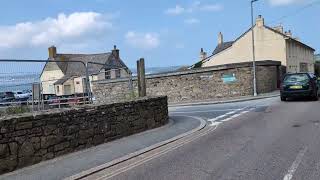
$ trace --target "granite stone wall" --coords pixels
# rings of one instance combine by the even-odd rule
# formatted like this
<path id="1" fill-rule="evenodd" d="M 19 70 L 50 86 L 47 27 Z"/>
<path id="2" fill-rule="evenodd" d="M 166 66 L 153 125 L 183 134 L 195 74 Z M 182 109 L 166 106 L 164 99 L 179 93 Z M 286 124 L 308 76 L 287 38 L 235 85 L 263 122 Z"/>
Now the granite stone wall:
<path id="1" fill-rule="evenodd" d="M 248 63 L 231 64 L 206 68 L 202 68 L 190 70 L 151 75 L 147 75 L 146 79 L 147 91 L 147 95 L 156 96 L 163 95 L 168 96 L 169 103 L 174 103 L 196 101 L 234 97 L 252 95 L 253 93 L 253 85 L 252 63 L 248 61 Z M 134 94 L 129 90 L 129 83 L 128 79 L 122 79 L 118 80 L 106 80 L 93 82 L 93 93 L 96 98 L 96 103 L 115 102 L 123 101 L 137 95 L 137 83 L 136 79 L 133 79 Z M 257 65 L 257 87 L 258 93 L 266 93 L 276 90 L 279 79 L 279 70 L 281 66 L 281 63 L 277 61 L 260 61 L 256 63 Z"/>
<path id="2" fill-rule="evenodd" d="M 119 103 L 95 106 L 94 105 L 77 109 L 72 109 L 54 112 L 41 113 L 37 115 L 28 114 L 12 117 L 0 117 L 0 174 L 15 170 L 30 165 L 66 154 L 87 148 L 137 133 L 162 126 L 168 122 L 168 116 L 167 97 L 164 96 L 160 97 L 151 97 L 128 102 Z"/>

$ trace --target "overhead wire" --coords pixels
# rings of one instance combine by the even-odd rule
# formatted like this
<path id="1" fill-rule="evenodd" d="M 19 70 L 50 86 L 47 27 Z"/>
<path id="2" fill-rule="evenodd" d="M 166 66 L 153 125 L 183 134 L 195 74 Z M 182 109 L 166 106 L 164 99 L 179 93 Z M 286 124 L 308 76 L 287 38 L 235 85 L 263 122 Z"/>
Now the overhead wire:
<path id="1" fill-rule="evenodd" d="M 270 22 L 269 24 L 280 23 L 278 22 L 282 20 L 296 15 L 307 9 L 317 5 L 320 5 L 320 0 L 316 0 L 302 7 L 297 9 L 294 11 L 282 16 L 279 18 Z"/>

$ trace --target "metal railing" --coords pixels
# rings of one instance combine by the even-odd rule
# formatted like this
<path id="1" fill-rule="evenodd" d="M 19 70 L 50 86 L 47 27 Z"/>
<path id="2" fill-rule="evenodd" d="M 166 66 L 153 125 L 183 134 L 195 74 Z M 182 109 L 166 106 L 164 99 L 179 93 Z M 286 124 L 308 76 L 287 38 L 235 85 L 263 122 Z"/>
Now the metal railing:
<path id="1" fill-rule="evenodd" d="M 67 61 L 45 60 L 27 60 L 5 59 L 0 59 L 0 109 L 4 110 L 9 107 L 26 106 L 32 111 L 42 110 L 66 106 L 70 107 L 71 106 L 91 103 L 89 95 L 90 95 L 89 83 L 89 75 L 87 72 L 87 68 L 86 63 L 79 61 Z M 59 71 L 58 64 L 62 67 L 68 68 L 73 63 L 77 63 L 79 68 L 86 73 L 73 76 Z M 35 98 L 36 93 L 32 91 L 33 84 L 40 84 L 40 97 Z M 74 78 L 79 78 L 79 80 L 85 79 L 85 81 L 78 84 L 73 84 L 75 83 Z M 64 81 L 70 81 L 70 86 L 63 86 Z M 63 92 L 65 87 L 69 87 L 68 92 Z M 79 88 L 77 93 L 75 89 L 76 85 Z M 54 84 L 59 81 L 61 81 L 60 85 Z M 51 71 L 46 71 L 47 67 Z M 47 76 L 44 79 L 43 76 Z"/>
<path id="2" fill-rule="evenodd" d="M 94 103 L 95 97 L 92 91 L 92 81 L 101 80 L 120 78 L 128 79 L 128 89 L 133 92 L 132 72 L 127 67 L 111 65 L 107 65 L 102 63 L 77 61 L 40 60 L 28 60 L 6 59 L 0 59 L 0 111 L 9 107 L 13 107 L 26 106 L 32 111 L 46 110 L 54 108 L 61 108 L 78 106 Z M 35 92 L 34 87 L 39 83 L 39 92 Z M 72 69 L 77 72 L 68 72 Z M 96 72 L 97 68 L 100 71 Z"/>

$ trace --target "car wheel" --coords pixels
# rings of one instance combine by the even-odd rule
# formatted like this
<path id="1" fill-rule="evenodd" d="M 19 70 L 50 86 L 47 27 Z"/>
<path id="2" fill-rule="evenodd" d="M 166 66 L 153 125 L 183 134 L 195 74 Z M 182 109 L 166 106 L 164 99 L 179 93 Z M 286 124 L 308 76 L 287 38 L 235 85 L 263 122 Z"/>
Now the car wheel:
<path id="1" fill-rule="evenodd" d="M 286 101 L 286 97 L 281 96 L 281 98 L 280 96 L 281 101 Z"/>

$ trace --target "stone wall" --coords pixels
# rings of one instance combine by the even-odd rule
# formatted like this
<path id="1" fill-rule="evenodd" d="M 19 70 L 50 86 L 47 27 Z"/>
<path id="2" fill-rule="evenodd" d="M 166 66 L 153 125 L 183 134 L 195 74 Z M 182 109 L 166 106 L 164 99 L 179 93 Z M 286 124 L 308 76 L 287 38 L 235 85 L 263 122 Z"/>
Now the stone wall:
<path id="1" fill-rule="evenodd" d="M 168 96 L 168 101 L 171 103 L 197 101 L 222 98 L 226 97 L 245 96 L 253 94 L 253 87 L 252 62 L 245 63 L 231 64 L 212 67 L 160 74 L 152 75 L 147 75 L 146 79 L 147 89 L 147 95 L 156 95 L 154 96 L 164 95 Z M 129 91 L 128 79 L 123 79 L 119 80 L 109 80 L 93 82 L 93 93 L 98 103 L 113 102 L 117 102 L 125 100 L 132 96 L 132 92 Z M 277 89 L 277 85 L 279 78 L 279 70 L 281 66 L 281 63 L 276 61 L 257 61 L 257 88 L 259 93 L 264 93 L 273 91 Z M 223 78 L 227 75 L 231 75 L 235 77 L 235 81 L 228 82 Z M 137 83 L 136 79 L 133 79 L 133 83 L 135 94 L 136 96 L 137 88 Z"/>
<path id="2" fill-rule="evenodd" d="M 117 139 L 126 136 L 144 131 L 150 129 L 160 127 L 168 122 L 168 118 L 167 97 L 152 97 L 128 102 L 95 106 L 90 106 L 79 109 L 71 109 L 60 112 L 52 112 L 42 113 L 38 115 L 27 114 L 17 117 L 4 117 L 0 118 L 0 174 L 7 172 L 66 154 Z"/>

